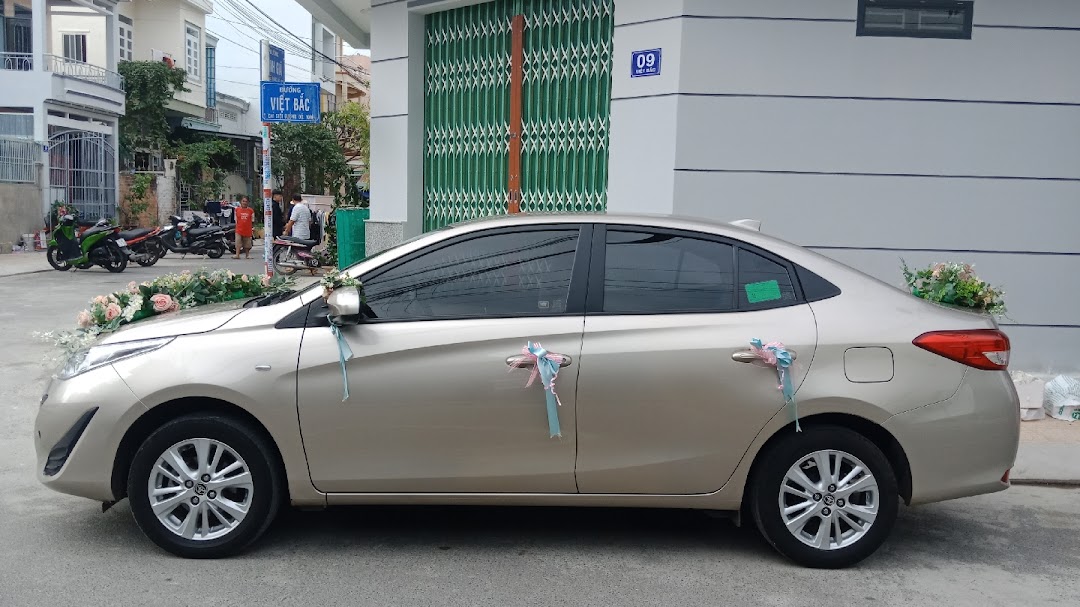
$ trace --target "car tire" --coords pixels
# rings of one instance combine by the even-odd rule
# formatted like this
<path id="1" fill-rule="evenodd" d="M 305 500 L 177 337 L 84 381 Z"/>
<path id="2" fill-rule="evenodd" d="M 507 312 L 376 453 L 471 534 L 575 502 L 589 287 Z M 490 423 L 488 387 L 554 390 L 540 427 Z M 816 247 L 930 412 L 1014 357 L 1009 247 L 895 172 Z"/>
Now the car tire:
<path id="1" fill-rule="evenodd" d="M 899 502 L 898 487 L 894 471 L 884 454 L 874 443 L 855 431 L 840 426 L 809 426 L 801 432 L 785 429 L 787 434 L 769 448 L 757 465 L 750 491 L 750 509 L 758 528 L 767 541 L 780 553 L 798 564 L 813 568 L 844 568 L 860 562 L 878 549 L 888 536 L 896 519 Z M 826 466 L 831 474 L 819 473 Z"/>
<path id="2" fill-rule="evenodd" d="M 167 551 L 185 558 L 220 558 L 238 554 L 258 539 L 267 529 L 279 510 L 283 497 L 283 486 L 273 449 L 261 433 L 246 423 L 230 417 L 212 414 L 194 414 L 170 421 L 151 433 L 135 454 L 128 474 L 128 497 L 135 520 L 150 540 Z M 200 459 L 211 464 L 201 469 L 194 467 Z M 187 468 L 182 471 L 174 456 L 181 458 Z M 205 474 L 214 474 L 208 482 Z M 160 467 L 159 461 L 169 464 Z"/>

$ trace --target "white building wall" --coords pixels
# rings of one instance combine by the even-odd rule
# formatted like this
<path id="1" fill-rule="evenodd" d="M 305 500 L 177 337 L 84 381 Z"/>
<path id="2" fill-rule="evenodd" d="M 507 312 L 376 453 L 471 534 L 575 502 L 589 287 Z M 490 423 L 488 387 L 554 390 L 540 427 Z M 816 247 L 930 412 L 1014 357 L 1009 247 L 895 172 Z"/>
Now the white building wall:
<path id="1" fill-rule="evenodd" d="M 900 285 L 900 257 L 915 265 L 947 260 L 973 261 L 982 277 L 1005 286 L 1010 312 L 1003 325 L 1013 341 L 1015 367 L 1040 371 L 1080 368 L 1080 319 L 1078 282 L 1065 278 L 1080 275 L 1080 66 L 1080 3 L 1063 0 L 975 0 L 972 40 L 855 37 L 856 3 L 846 0 L 757 2 L 749 0 L 664 2 L 616 0 L 609 211 L 638 211 L 650 206 L 658 211 L 726 219 L 760 217 L 767 232 L 816 249 L 889 282 Z M 630 79 L 631 50 L 663 47 L 662 76 Z"/>
<path id="2" fill-rule="evenodd" d="M 108 67 L 106 29 L 106 17 L 90 9 L 74 5 L 59 4 L 61 5 L 49 4 L 49 40 L 47 53 L 61 57 L 64 56 L 64 34 L 84 35 L 86 39 L 86 62 L 101 67 Z"/>
<path id="3" fill-rule="evenodd" d="M 205 69 L 206 27 L 205 17 L 212 8 L 211 2 L 203 0 L 133 0 L 118 4 L 119 13 L 132 19 L 134 23 L 133 55 L 135 60 L 149 61 L 154 59 L 154 50 L 162 51 L 171 55 L 177 68 L 186 68 L 186 24 L 190 23 L 200 30 L 200 61 L 198 77 L 189 76 L 186 86 L 190 91 L 177 93 L 175 97 L 178 101 L 202 108 L 206 108 Z"/>

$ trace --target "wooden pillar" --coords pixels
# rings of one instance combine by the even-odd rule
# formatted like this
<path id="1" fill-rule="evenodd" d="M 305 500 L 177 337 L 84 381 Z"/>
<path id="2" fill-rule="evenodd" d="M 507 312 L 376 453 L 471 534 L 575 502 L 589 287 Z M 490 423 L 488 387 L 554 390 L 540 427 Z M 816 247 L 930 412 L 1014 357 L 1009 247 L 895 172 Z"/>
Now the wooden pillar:
<path id="1" fill-rule="evenodd" d="M 518 14 L 512 17 L 511 27 L 511 59 L 509 137 L 508 172 L 508 213 L 513 214 L 521 212 L 521 141 L 522 117 L 523 48 L 524 15 Z"/>

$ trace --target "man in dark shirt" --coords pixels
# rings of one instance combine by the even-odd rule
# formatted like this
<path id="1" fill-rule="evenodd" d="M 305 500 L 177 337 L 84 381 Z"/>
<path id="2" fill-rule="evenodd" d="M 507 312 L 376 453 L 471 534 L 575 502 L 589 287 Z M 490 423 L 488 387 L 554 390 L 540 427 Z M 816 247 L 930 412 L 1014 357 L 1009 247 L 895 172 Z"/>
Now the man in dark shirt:
<path id="1" fill-rule="evenodd" d="M 283 200 L 283 194 L 279 189 L 272 192 L 272 234 L 275 238 L 281 236 L 284 232 L 285 221 L 283 215 L 283 211 L 281 207 Z"/>

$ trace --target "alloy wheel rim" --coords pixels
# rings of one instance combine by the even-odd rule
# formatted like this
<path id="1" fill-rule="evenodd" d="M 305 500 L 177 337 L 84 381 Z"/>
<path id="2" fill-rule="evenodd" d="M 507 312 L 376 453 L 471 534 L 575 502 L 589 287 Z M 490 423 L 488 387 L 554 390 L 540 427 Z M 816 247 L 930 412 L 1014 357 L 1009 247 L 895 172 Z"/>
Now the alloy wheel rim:
<path id="1" fill-rule="evenodd" d="M 880 502 L 880 494 L 876 479 L 867 465 L 851 454 L 836 450 L 820 450 L 803 456 L 789 468 L 781 483 L 778 500 L 782 521 L 789 532 L 805 545 L 822 550 L 836 550 L 856 544 L 870 530 L 877 516 Z"/>
<path id="2" fill-rule="evenodd" d="M 254 496 L 254 489 L 250 468 L 237 452 L 222 442 L 207 438 L 193 438 L 181 441 L 168 448 L 159 456 L 149 476 L 147 488 L 150 506 L 158 521 L 172 533 L 187 540 L 204 541 L 220 538 L 235 530 L 247 516 Z"/>

